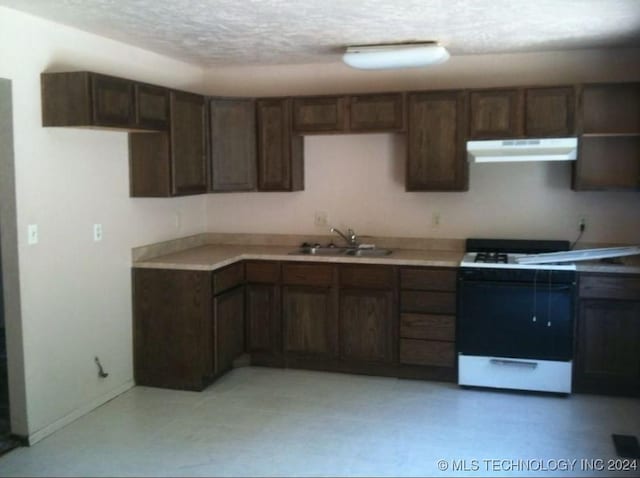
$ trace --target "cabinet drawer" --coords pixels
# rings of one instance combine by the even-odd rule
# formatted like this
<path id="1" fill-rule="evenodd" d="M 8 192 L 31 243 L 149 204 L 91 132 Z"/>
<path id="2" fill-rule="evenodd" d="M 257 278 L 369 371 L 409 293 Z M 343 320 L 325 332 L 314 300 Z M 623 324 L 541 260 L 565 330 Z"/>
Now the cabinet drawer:
<path id="1" fill-rule="evenodd" d="M 244 283 L 244 263 L 237 263 L 213 273 L 213 293 L 216 295 L 224 291 Z"/>
<path id="2" fill-rule="evenodd" d="M 381 289 L 388 289 L 393 288 L 394 280 L 394 267 L 390 266 L 341 266 L 339 270 L 339 278 L 340 286 L 345 287 Z"/>
<path id="3" fill-rule="evenodd" d="M 252 283 L 269 283 L 267 284 L 277 283 L 280 279 L 280 262 L 260 261 L 254 261 L 252 262 L 246 262 L 246 281 Z"/>
<path id="4" fill-rule="evenodd" d="M 403 313 L 401 316 L 400 335 L 402 338 L 421 339 L 447 341 L 455 341 L 455 316 L 439 315 L 417 314 Z"/>
<path id="5" fill-rule="evenodd" d="M 456 289 L 456 270 L 428 269 L 416 269 L 402 268 L 400 276 L 400 288 L 405 289 L 444 291 L 450 291 L 454 292 Z"/>
<path id="6" fill-rule="evenodd" d="M 405 312 L 421 312 L 439 314 L 455 315 L 456 309 L 456 294 L 452 292 L 437 292 L 415 291 L 401 291 L 401 310 Z"/>
<path id="7" fill-rule="evenodd" d="M 283 284 L 322 286 L 331 286 L 333 283 L 333 275 L 334 267 L 330 265 L 310 264 L 283 264 Z"/>
<path id="8" fill-rule="evenodd" d="M 580 279 L 579 294 L 581 298 L 603 298 L 629 300 L 640 300 L 640 277 L 620 277 L 592 275 L 581 275 Z"/>
<path id="9" fill-rule="evenodd" d="M 455 344 L 451 342 L 441 342 L 424 340 L 406 339 L 400 339 L 400 363 L 407 364 L 446 367 L 455 367 L 456 361 Z"/>

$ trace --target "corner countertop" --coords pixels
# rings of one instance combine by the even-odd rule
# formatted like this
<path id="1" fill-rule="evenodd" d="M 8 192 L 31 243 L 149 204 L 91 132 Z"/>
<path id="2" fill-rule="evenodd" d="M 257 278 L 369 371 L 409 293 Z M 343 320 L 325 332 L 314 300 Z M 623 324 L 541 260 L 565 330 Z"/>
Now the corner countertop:
<path id="1" fill-rule="evenodd" d="M 296 254 L 297 244 L 310 239 L 305 236 L 236 234 L 200 234 L 165 242 L 134 248 L 132 266 L 138 268 L 148 268 L 213 271 L 242 260 L 276 260 L 280 261 L 377 264 L 408 266 L 457 267 L 462 259 L 464 245 L 462 240 L 445 240 L 401 238 L 376 238 L 372 241 L 380 246 L 394 249 L 390 256 L 377 257 L 325 256 Z M 620 257 L 614 262 L 605 260 L 581 261 L 576 263 L 578 272 L 591 273 L 640 274 L 640 255 Z M 325 243 L 328 238 L 324 236 L 317 236 L 310 241 Z"/>
<path id="2" fill-rule="evenodd" d="M 424 250 L 396 249 L 391 255 L 382 257 L 322 256 L 299 254 L 291 253 L 296 250 L 295 246 L 220 245 L 203 245 L 200 246 L 150 259 L 133 262 L 133 267 L 140 268 L 150 268 L 212 271 L 226 266 L 241 260 L 276 260 L 283 261 L 376 264 L 418 266 L 447 267 L 457 267 L 462 257 L 463 252 Z"/>

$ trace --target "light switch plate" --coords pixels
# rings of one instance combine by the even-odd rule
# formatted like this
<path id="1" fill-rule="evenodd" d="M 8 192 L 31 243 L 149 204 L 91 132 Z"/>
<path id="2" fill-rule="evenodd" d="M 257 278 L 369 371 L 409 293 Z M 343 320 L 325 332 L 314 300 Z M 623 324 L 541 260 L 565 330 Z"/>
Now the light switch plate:
<path id="1" fill-rule="evenodd" d="M 29 224 L 28 227 L 28 245 L 33 245 L 38 244 L 39 238 L 38 229 L 38 225 L 36 224 Z"/>

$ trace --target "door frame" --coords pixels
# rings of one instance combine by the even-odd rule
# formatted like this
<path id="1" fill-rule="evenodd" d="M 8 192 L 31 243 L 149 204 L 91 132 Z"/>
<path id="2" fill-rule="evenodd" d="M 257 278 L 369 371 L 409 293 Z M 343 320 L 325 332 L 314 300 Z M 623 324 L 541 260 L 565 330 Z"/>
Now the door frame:
<path id="1" fill-rule="evenodd" d="M 7 348 L 7 359 L 9 390 L 9 403 L 11 431 L 13 435 L 24 438 L 28 437 L 27 405 L 26 400 L 26 380 L 24 354 L 23 327 L 21 313 L 21 305 L 16 198 L 12 96 L 12 81 L 0 77 L 0 172 L 0 243 L 0 248 L 2 255 L 1 269 L 5 312 L 5 325 Z"/>

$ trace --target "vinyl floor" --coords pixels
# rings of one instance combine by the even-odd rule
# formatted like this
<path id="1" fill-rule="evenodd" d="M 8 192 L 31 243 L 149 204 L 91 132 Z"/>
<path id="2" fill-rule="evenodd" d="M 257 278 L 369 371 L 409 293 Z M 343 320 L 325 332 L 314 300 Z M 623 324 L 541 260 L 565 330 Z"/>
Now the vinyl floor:
<path id="1" fill-rule="evenodd" d="M 453 384 L 295 370 L 243 367 L 232 371 L 201 393 L 135 387 L 33 446 L 16 449 L 0 457 L 0 476 L 469 476 L 639 476 L 640 471 L 617 472 L 626 464 L 616 456 L 611 433 L 640 435 L 640 400 L 587 395 L 572 395 L 568 397 L 459 388 Z"/>

